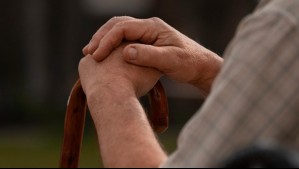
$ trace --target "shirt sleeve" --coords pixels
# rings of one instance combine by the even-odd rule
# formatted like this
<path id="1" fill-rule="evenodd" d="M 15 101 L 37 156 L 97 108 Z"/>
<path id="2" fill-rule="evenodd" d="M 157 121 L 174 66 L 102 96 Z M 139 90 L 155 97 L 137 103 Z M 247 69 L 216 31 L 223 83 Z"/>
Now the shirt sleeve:
<path id="1" fill-rule="evenodd" d="M 171 155 L 169 159 L 162 167 L 176 168 L 195 167 L 216 167 L 221 166 L 222 162 L 242 148 L 257 142 L 265 140 L 273 140 L 278 143 L 298 148 L 299 114 L 299 34 L 298 26 L 299 18 L 299 1 L 293 0 L 287 1 L 274 1 L 249 16 L 241 23 L 235 36 L 228 48 L 225 55 L 225 62 L 222 69 L 215 82 L 211 93 L 203 106 L 185 127 L 179 137 L 177 150 Z"/>

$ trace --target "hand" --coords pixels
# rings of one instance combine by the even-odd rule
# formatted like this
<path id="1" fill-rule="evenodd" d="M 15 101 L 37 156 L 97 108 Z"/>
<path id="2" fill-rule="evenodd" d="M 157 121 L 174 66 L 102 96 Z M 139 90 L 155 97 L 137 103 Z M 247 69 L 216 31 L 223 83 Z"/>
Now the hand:
<path id="1" fill-rule="evenodd" d="M 122 50 L 127 46 L 122 44 L 117 48 L 102 62 L 96 62 L 91 55 L 88 55 L 80 61 L 79 68 L 80 77 L 83 89 L 87 97 L 88 106 L 97 131 L 98 138 L 103 165 L 108 168 L 156 168 L 167 160 L 167 156 L 156 139 L 146 115 L 142 107 L 137 98 L 147 93 L 156 83 L 162 74 L 154 69 L 136 66 L 125 62 L 122 57 Z"/>
<path id="2" fill-rule="evenodd" d="M 91 54 L 95 60 L 100 61 L 104 60 L 114 48 L 120 45 L 123 40 L 137 41 L 143 44 L 131 44 L 125 47 L 123 52 L 125 60 L 130 63 L 141 66 L 150 67 L 154 68 L 173 79 L 179 82 L 188 83 L 196 86 L 202 91 L 203 95 L 207 95 L 210 91 L 212 83 L 220 70 L 223 60 L 215 54 L 182 34 L 158 18 L 154 18 L 142 20 L 129 17 L 115 17 L 109 21 L 97 31 L 88 45 L 83 50 L 83 54 Z"/>
<path id="3" fill-rule="evenodd" d="M 126 63 L 122 57 L 122 50 L 128 45 L 122 45 L 115 49 L 109 56 L 109 57 L 102 62 L 96 62 L 89 54 L 81 60 L 79 66 L 79 72 L 82 85 L 87 97 L 95 93 L 100 93 L 109 89 L 115 90 L 114 92 L 120 93 L 125 94 L 130 94 L 134 95 L 138 97 L 145 95 L 150 89 L 152 89 L 161 76 L 160 72 L 154 69 L 141 67 Z M 112 93 L 110 94 L 116 94 Z"/>

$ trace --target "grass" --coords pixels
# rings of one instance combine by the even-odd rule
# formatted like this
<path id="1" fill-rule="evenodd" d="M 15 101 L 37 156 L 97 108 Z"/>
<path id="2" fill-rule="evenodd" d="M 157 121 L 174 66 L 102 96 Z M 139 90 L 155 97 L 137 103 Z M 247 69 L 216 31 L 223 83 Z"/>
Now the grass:
<path id="1" fill-rule="evenodd" d="M 59 166 L 59 162 L 62 140 L 61 134 L 55 133 L 51 135 L 51 132 L 47 133 L 33 131 L 11 132 L 13 131 L 7 132 L 0 132 L 0 168 L 52 168 L 56 168 Z M 80 166 L 85 167 L 102 167 L 101 163 L 99 159 L 99 155 L 97 141 L 93 135 L 84 137 L 84 139 L 80 162 Z"/>
<path id="2" fill-rule="evenodd" d="M 52 134 L 50 131 L 49 133 L 26 130 L 22 131 L 5 131 L 0 132 L 0 168 L 57 168 L 59 163 L 60 151 L 62 141 L 61 134 L 56 133 Z M 99 152 L 97 141 L 94 134 L 89 132 L 84 138 L 82 150 L 80 160 L 80 167 L 89 168 L 102 167 Z M 176 133 L 169 131 L 164 134 L 160 136 L 162 143 L 167 151 L 171 152 L 175 149 L 176 145 Z"/>

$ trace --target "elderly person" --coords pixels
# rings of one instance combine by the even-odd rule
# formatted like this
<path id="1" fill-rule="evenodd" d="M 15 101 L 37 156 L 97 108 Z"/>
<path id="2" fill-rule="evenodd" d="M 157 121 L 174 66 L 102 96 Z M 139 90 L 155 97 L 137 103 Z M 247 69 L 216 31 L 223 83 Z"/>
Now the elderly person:
<path id="1" fill-rule="evenodd" d="M 230 156 L 244 147 L 261 140 L 271 140 L 294 147 L 298 147 L 299 97 L 299 0 L 262 0 L 254 13 L 243 20 L 234 38 L 222 58 L 182 34 L 159 19 L 155 18 L 142 20 L 129 17 L 117 17 L 112 19 L 99 29 L 90 42 L 83 50 L 86 57 L 80 62 L 79 71 L 83 87 L 86 93 L 91 114 L 96 126 L 103 162 L 106 167 L 217 167 Z M 177 81 L 191 84 L 197 87 L 202 94 L 207 97 L 204 105 L 185 127 L 178 140 L 178 149 L 172 154 L 168 156 L 163 150 L 156 139 L 144 112 L 137 98 L 148 92 L 163 74 Z M 140 43 L 122 44 L 123 40 Z"/>

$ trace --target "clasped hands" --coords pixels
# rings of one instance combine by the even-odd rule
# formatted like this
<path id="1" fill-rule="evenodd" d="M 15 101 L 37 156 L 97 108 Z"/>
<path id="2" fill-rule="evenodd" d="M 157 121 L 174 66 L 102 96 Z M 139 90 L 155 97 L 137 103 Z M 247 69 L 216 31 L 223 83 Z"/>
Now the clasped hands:
<path id="1" fill-rule="evenodd" d="M 198 88 L 204 96 L 208 95 L 211 89 L 212 83 L 220 70 L 223 60 L 215 54 L 171 27 L 159 18 L 141 19 L 137 19 L 129 17 L 114 17 L 101 27 L 94 35 L 89 43 L 83 50 L 85 57 L 80 61 L 79 68 L 79 72 L 82 85 L 87 97 L 110 90 L 110 92 L 120 92 L 120 94 L 130 97 L 139 97 L 145 95 L 156 83 L 163 74 L 179 82 L 192 84 Z M 130 43 L 123 43 L 127 41 Z"/>

